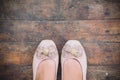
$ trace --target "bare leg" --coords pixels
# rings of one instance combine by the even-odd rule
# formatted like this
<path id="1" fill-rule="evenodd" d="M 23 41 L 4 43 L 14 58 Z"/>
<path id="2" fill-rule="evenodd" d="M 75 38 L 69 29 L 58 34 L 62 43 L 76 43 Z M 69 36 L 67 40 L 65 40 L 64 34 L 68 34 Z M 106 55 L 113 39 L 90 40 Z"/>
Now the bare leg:
<path id="1" fill-rule="evenodd" d="M 82 80 L 82 70 L 80 65 L 78 61 L 77 63 L 77 61 L 73 59 L 71 59 L 67 60 L 64 64 L 63 69 L 63 73 L 64 79 L 62 80 Z"/>
<path id="2" fill-rule="evenodd" d="M 55 69 L 55 62 L 52 60 L 46 60 L 42 62 L 42 64 L 41 62 L 37 71 L 37 75 L 36 80 L 55 80 L 56 76 Z"/>

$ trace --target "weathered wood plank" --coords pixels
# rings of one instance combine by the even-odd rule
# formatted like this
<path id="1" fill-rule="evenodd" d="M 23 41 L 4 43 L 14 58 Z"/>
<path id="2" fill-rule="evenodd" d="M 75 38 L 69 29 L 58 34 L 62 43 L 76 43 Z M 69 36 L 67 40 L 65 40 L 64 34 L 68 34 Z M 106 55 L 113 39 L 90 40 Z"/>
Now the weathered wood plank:
<path id="1" fill-rule="evenodd" d="M 14 65 L 2 65 L 4 66 L 0 66 L 1 73 L 0 74 L 0 79 L 9 80 L 7 79 L 12 80 L 25 80 L 23 79 L 28 80 L 26 79 L 32 80 L 32 69 L 31 65 L 22 66 Z M 95 80 L 93 79 L 98 80 L 119 80 L 120 76 L 120 69 L 119 67 L 107 66 L 88 66 L 87 80 Z M 59 76 L 57 80 L 60 80 L 61 79 L 60 76 Z M 58 75 L 61 75 L 61 73 L 58 73 Z"/>
<path id="2" fill-rule="evenodd" d="M 120 71 L 118 70 L 120 70 L 118 66 L 114 67 L 110 66 L 88 66 L 88 71 L 87 80 L 119 80 L 120 78 Z M 115 68 L 116 68 L 116 69 L 115 70 Z"/>
<path id="3" fill-rule="evenodd" d="M 108 3 L 94 4 L 88 4 L 89 8 L 89 12 L 88 19 L 119 19 L 120 17 L 120 11 L 119 13 L 120 7 L 119 8 L 120 4 L 120 3 L 112 3 L 106 2 Z"/>
<path id="4" fill-rule="evenodd" d="M 19 66 L 17 65 L 3 65 L 1 66 L 0 67 L 0 71 L 1 71 L 0 75 L 0 79 L 3 80 L 32 80 L 32 76 L 33 78 L 32 73 L 32 66 L 30 65 Z"/>
<path id="5" fill-rule="evenodd" d="M 48 22 L 30 21 L 16 21 L 12 20 L 14 21 L 5 21 L 3 24 L 3 21 L 0 21 L 0 41 L 3 42 L 9 41 L 10 42 L 28 42 L 26 41 L 33 42 L 38 41 L 38 42 L 42 40 L 43 39 L 52 39 L 56 41 L 61 40 L 76 39 L 80 40 L 84 42 L 120 42 L 120 21 L 118 20 L 96 20 L 91 20 L 77 21 L 71 22 L 73 21 L 62 21 L 56 22 L 58 21 Z"/>
<path id="6" fill-rule="evenodd" d="M 40 43 L 36 42 L 24 42 L 26 43 L 21 42 L 13 43 L 14 42 L 8 43 L 9 42 L 5 43 L 7 42 L 3 43 L 0 43 L 0 61 L 1 59 L 0 65 L 9 64 L 14 64 L 23 65 L 27 64 L 31 65 L 32 64 L 33 56 L 37 46 Z M 118 43 L 86 43 L 82 42 L 83 45 L 85 49 L 87 56 L 89 66 L 90 65 L 118 65 L 120 64 L 119 60 L 120 62 L 120 44 Z M 59 54 L 61 54 L 61 51 L 63 46 L 65 42 L 63 43 L 56 43 L 59 51 Z"/>
<path id="7" fill-rule="evenodd" d="M 32 62 L 34 53 L 37 46 L 41 40 L 46 39 L 50 39 L 54 40 L 58 48 L 59 52 L 59 54 L 61 54 L 61 50 L 67 40 L 72 39 L 76 39 L 80 41 L 83 45 L 87 54 L 88 68 L 87 80 L 119 80 L 120 78 L 120 66 L 119 68 L 120 62 L 120 17 L 120 0 L 0 0 L 0 80 L 32 80 Z M 60 66 L 59 64 L 58 79 L 59 80 L 61 80 L 61 73 Z M 40 21 L 33 21 L 35 20 L 42 20 Z M 75 20 L 82 20 L 80 21 L 73 21 Z M 50 20 L 48 21 L 42 21 L 44 20 Z M 60 20 L 65 20 L 63 21 L 59 21 Z M 66 21 L 66 20 L 70 20 L 71 21 Z M 8 19 L 10 20 L 5 20 Z"/>
<path id="8" fill-rule="evenodd" d="M 0 53 L 1 57 L 0 58 L 1 60 L 0 65 L 5 64 L 9 64 L 13 65 L 11 64 L 15 65 L 13 64 L 23 65 L 28 64 L 32 64 L 32 61 L 33 57 L 32 53 L 30 53 L 26 52 L 26 54 L 22 53 L 24 54 L 18 52 L 14 52 L 10 53 L 11 52 L 7 53 Z"/>
<path id="9" fill-rule="evenodd" d="M 114 3 L 110 2 L 112 3 L 107 3 L 103 4 L 104 10 L 104 18 L 107 19 L 120 19 L 120 2 L 116 4 L 117 3 Z M 108 6 L 108 4 L 109 4 L 109 5 Z"/>
<path id="10" fill-rule="evenodd" d="M 21 65 L 25 65 L 30 64 L 28 65 L 32 64 L 32 61 L 35 50 L 36 50 L 36 45 L 37 47 L 36 43 L 26 43 L 28 42 L 24 43 L 20 42 L 18 43 L 14 43 L 10 42 L 12 43 L 0 43 L 0 57 L 1 55 L 0 60 L 1 60 L 0 65 L 5 64 L 14 64 Z"/>
<path id="11" fill-rule="evenodd" d="M 0 19 L 10 19 L 33 20 L 75 20 L 92 19 L 92 20 L 99 19 L 119 19 L 120 17 L 120 11 L 119 13 L 120 8 L 120 4 L 119 0 L 114 0 L 110 1 L 104 0 L 71 0 L 28 0 L 30 1 L 26 0 L 1 0 L 0 3 Z"/>
<path id="12" fill-rule="evenodd" d="M 26 19 L 24 18 L 29 19 L 32 17 L 33 9 L 31 3 L 30 4 L 28 0 L 28 4 L 24 5 L 26 4 L 19 4 L 19 1 L 17 0 L 1 0 L 0 3 L 1 3 L 0 6 L 0 19 Z"/>
<path id="13" fill-rule="evenodd" d="M 56 18 L 57 18 L 57 13 L 58 11 L 57 6 L 58 8 L 57 1 L 58 0 L 28 0 L 30 1 L 26 0 L 19 0 L 21 1 L 17 0 L 1 0 L 0 3 L 0 19 L 20 19 L 24 20 L 22 19 L 29 20 L 52 20 Z"/>
<path id="14" fill-rule="evenodd" d="M 61 12 L 62 17 L 63 15 L 63 20 L 77 20 L 86 19 L 90 19 L 94 20 L 95 19 L 99 20 L 100 19 L 119 19 L 120 17 L 120 11 L 119 13 L 120 9 L 120 1 L 118 0 L 110 0 L 112 1 L 106 0 L 61 0 L 61 5 L 63 6 L 60 6 Z"/>
<path id="15" fill-rule="evenodd" d="M 89 12 L 88 11 L 89 7 L 88 9 L 88 4 L 87 0 L 61 0 L 60 4 L 61 6 L 60 7 L 60 11 L 62 18 L 62 20 L 79 20 L 88 19 Z"/>
<path id="16" fill-rule="evenodd" d="M 120 64 L 120 52 L 119 47 L 120 49 L 120 44 L 114 43 L 83 43 L 85 49 L 87 54 L 88 64 L 92 64 L 107 65 Z"/>

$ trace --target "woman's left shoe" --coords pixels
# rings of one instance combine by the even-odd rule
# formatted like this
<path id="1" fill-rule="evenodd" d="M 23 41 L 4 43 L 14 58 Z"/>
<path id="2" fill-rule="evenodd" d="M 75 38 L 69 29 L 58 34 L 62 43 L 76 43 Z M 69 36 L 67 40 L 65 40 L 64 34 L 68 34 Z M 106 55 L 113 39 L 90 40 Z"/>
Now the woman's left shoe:
<path id="1" fill-rule="evenodd" d="M 38 69 L 41 63 L 46 60 L 50 60 L 54 61 L 55 65 L 55 75 L 56 73 L 55 77 L 57 78 L 57 74 L 58 64 L 58 53 L 57 48 L 55 44 L 52 40 L 45 40 L 41 41 L 41 42 L 38 46 L 35 52 L 33 60 L 33 80 L 36 80 Z"/>

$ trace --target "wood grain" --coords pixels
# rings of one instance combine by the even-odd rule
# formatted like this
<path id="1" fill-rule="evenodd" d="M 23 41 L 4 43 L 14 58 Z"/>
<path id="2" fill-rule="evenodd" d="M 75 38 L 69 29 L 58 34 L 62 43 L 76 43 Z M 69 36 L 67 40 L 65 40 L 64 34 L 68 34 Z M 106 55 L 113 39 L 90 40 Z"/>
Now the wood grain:
<path id="1" fill-rule="evenodd" d="M 0 19 L 13 19 L 24 20 L 22 19 L 27 20 L 44 20 L 42 19 L 47 20 L 54 20 L 52 19 L 57 18 L 58 14 L 57 16 L 58 8 L 57 10 L 58 5 L 57 4 L 57 0 L 28 0 L 30 1 L 26 0 L 19 0 L 21 1 L 15 0 L 1 0 L 0 3 L 1 3 L 0 14 Z"/>
<path id="2" fill-rule="evenodd" d="M 14 80 L 28 80 L 26 79 L 32 80 L 33 76 L 32 78 L 32 69 L 31 65 L 20 66 L 14 65 L 3 65 L 5 66 L 0 66 L 1 73 L 0 74 L 0 79 L 5 80 L 9 80 L 7 79 Z M 87 80 L 92 80 L 94 79 L 99 80 L 103 80 L 101 79 L 106 80 L 119 80 L 120 76 L 120 71 L 119 67 L 109 66 L 88 66 L 88 69 L 87 74 L 88 74 L 87 76 Z M 58 73 L 58 75 L 61 75 L 61 73 Z M 60 80 L 60 78 L 56 79 L 59 80 Z"/>
<path id="3" fill-rule="evenodd" d="M 0 0 L 0 80 L 32 80 L 33 76 L 32 71 L 32 66 L 33 56 L 36 49 L 41 40 L 46 39 L 52 39 L 56 44 L 60 55 L 61 55 L 61 51 L 64 45 L 67 40 L 74 39 L 79 40 L 82 44 L 86 52 L 88 65 L 87 78 L 87 80 L 119 80 L 120 78 L 120 23 L 120 0 Z M 56 80 L 61 80 L 61 64 L 59 63 L 58 73 L 57 77 L 58 79 Z"/>
<path id="4" fill-rule="evenodd" d="M 7 43 L 6 42 L 4 43 L 0 43 L 0 52 L 1 60 L 0 65 L 8 64 L 12 64 L 23 65 L 27 64 L 31 65 L 32 64 L 33 56 L 37 46 L 40 43 L 34 42 L 35 43 L 31 42 L 27 42 L 23 43 L 19 42 L 15 43 L 11 42 Z M 87 56 L 89 66 L 90 65 L 120 65 L 120 52 L 119 47 L 120 49 L 120 44 L 116 43 L 82 43 L 85 49 Z M 59 54 L 61 54 L 62 47 L 61 46 L 65 44 L 57 44 L 58 50 L 59 50 Z"/>
<path id="5" fill-rule="evenodd" d="M 69 21 L 59 21 L 61 22 L 53 21 L 48 22 L 30 21 L 21 21 L 17 20 L 19 21 L 5 21 L 3 24 L 1 21 L 0 28 L 1 26 L 0 33 L 0 41 L 3 42 L 7 41 L 8 42 L 28 42 L 38 42 L 42 40 L 43 39 L 52 39 L 56 41 L 60 39 L 60 40 L 64 40 L 75 39 L 80 40 L 84 42 L 120 42 L 120 35 L 119 37 L 120 31 L 120 21 L 118 20 L 111 20 L 107 21 L 97 20 L 96 22 L 96 20 L 74 21 L 75 22 Z"/>
<path id="6" fill-rule="evenodd" d="M 42 20 L 40 21 L 47 20 L 53 20 L 51 21 L 60 20 L 58 21 L 65 20 L 85 20 L 89 19 L 96 20 L 102 19 L 100 20 L 107 19 L 119 19 L 120 17 L 120 11 L 119 13 L 120 8 L 120 4 L 119 0 L 109 0 L 111 1 L 105 0 L 83 0 L 85 1 L 79 0 L 46 0 L 28 0 L 30 1 L 24 0 L 19 0 L 21 1 L 15 0 L 1 0 L 0 3 L 1 3 L 0 10 L 0 19 L 4 19 L 21 20 Z"/>

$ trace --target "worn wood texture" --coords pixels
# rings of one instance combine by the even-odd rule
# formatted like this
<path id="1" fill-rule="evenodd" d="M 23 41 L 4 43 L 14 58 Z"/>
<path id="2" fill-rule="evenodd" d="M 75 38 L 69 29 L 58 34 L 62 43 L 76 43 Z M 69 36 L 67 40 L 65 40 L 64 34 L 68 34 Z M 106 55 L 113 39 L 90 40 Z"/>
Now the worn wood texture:
<path id="1" fill-rule="evenodd" d="M 14 65 L 3 65 L 5 66 L 0 66 L 1 73 L 0 74 L 1 77 L 0 78 L 2 80 L 32 80 L 32 75 L 31 77 L 32 73 L 32 69 L 31 65 L 22 66 Z M 120 71 L 118 71 L 120 68 L 120 67 L 114 67 L 108 66 L 110 67 L 102 66 L 88 66 L 88 69 L 87 80 L 119 80 L 120 76 Z M 61 74 L 62 73 L 58 73 L 59 78 Z M 56 79 L 59 80 L 60 80 L 60 78 Z M 16 72 L 18 73 L 15 73 Z"/>
<path id="2" fill-rule="evenodd" d="M 0 31 L 0 40 L 1 42 L 8 41 L 8 42 L 13 41 L 17 42 L 22 41 L 26 41 L 33 42 L 37 41 L 38 42 L 42 40 L 42 39 L 46 39 L 46 38 L 55 40 L 56 41 L 61 41 L 59 42 L 65 41 L 69 39 L 77 39 L 84 42 L 114 42 L 119 43 L 120 41 L 120 35 L 119 37 L 120 31 L 120 21 L 118 20 L 112 20 L 108 21 L 104 20 L 95 20 L 73 21 L 59 21 L 61 22 L 53 21 L 46 22 L 40 21 L 35 21 L 37 22 L 31 21 L 22 21 L 16 20 L 17 21 L 8 20 L 2 21 L 4 20 L 0 21 L 1 28 Z"/>
<path id="3" fill-rule="evenodd" d="M 22 19 L 29 20 L 62 20 L 75 20 L 92 19 L 119 19 L 120 17 L 120 1 L 118 0 L 28 0 L 1 0 L 0 3 L 0 19 L 17 19 L 24 20 Z"/>
<path id="4" fill-rule="evenodd" d="M 8 49 L 9 53 L 14 53 L 12 54 L 5 55 L 8 56 L 16 54 L 16 52 L 11 52 L 9 51 L 9 46 L 11 46 L 10 48 L 11 48 L 15 50 L 13 51 L 17 51 L 16 48 L 19 49 L 25 48 L 29 49 L 25 52 L 28 53 L 30 47 L 34 46 L 33 45 L 33 44 L 29 45 L 28 47 L 27 42 L 33 43 L 31 42 L 38 42 L 38 43 L 43 39 L 47 39 L 45 38 L 51 39 L 55 41 L 59 49 L 60 50 L 66 41 L 70 39 L 76 39 L 82 42 L 85 47 L 88 54 L 89 54 L 88 61 L 89 62 L 95 64 L 99 64 L 104 63 L 102 64 L 107 64 L 111 63 L 112 64 L 116 63 L 119 64 L 120 62 L 119 63 L 120 49 L 119 51 L 120 43 L 119 45 L 120 39 L 120 35 L 119 37 L 120 31 L 120 25 L 119 20 L 107 21 L 100 20 L 96 21 L 92 20 L 92 21 L 85 20 L 87 21 L 76 21 L 56 22 L 42 22 L 36 21 L 38 22 L 30 21 L 5 21 L 4 20 L 5 24 L 4 23 L 0 21 L 2 23 L 1 25 L 0 36 L 1 34 L 0 41 L 3 42 L 11 42 L 11 44 L 5 43 L 1 43 L 1 52 L 7 51 Z M 20 44 L 16 45 L 12 44 L 12 42 L 17 42 Z M 17 53 L 16 57 L 19 56 L 19 57 L 23 55 Z M 103 55 L 101 55 L 101 54 L 105 54 Z M 107 60 L 108 57 L 108 62 Z M 34 52 L 33 50 L 32 52 Z M 22 51 L 21 53 L 23 53 Z M 18 57 L 17 59 L 19 59 Z M 69 33 L 70 32 L 72 33 Z M 13 48 L 12 47 L 13 45 Z M 4 50 L 5 49 L 7 50 Z M 32 58 L 31 59 L 32 61 Z"/>
<path id="5" fill-rule="evenodd" d="M 106 68 L 109 68 L 109 66 L 119 66 L 120 64 L 120 21 L 118 20 L 94 20 L 74 21 L 32 21 L 14 20 L 1 20 L 0 23 L 0 57 L 1 55 L 0 60 L 1 58 L 0 66 L 6 66 L 6 65 L 11 67 L 13 65 L 17 65 L 13 67 L 20 66 L 25 67 L 28 65 L 29 65 L 30 70 L 31 68 L 34 53 L 37 46 L 41 40 L 46 39 L 50 39 L 54 40 L 58 48 L 59 52 L 59 54 L 61 54 L 61 50 L 66 41 L 70 39 L 76 39 L 80 41 L 83 45 L 85 49 L 87 56 L 88 62 L 88 66 L 94 66 L 94 68 L 88 68 L 88 80 L 96 79 L 99 80 L 103 79 L 103 80 L 108 78 L 109 79 L 113 80 L 113 78 L 119 79 L 120 74 L 113 74 L 115 73 L 119 73 L 120 71 L 114 70 L 116 71 L 113 70 L 109 72 L 112 75 L 109 75 L 109 77 L 104 76 L 108 73 L 104 74 L 107 72 L 103 70 L 103 72 L 99 73 L 101 70 L 101 67 L 98 71 L 96 75 L 95 74 L 94 72 L 89 72 L 94 69 L 95 69 L 100 66 L 103 66 L 102 69 L 106 66 Z M 20 80 L 24 78 L 27 79 L 32 79 L 32 70 L 24 73 L 20 71 L 22 73 L 17 73 L 13 70 L 9 70 L 15 72 L 11 75 L 15 74 L 17 75 L 21 74 L 20 78 L 17 80 Z M 2 79 L 8 79 L 4 77 L 7 76 L 11 76 L 6 71 L 6 75 L 4 72 L 4 76 L 1 76 Z M 61 71 L 59 69 L 58 76 L 58 80 L 60 80 Z M 15 79 L 15 75 L 14 77 L 10 77 L 11 80 Z M 20 67 L 20 70 L 24 70 Z M 26 75 L 26 76 L 24 75 L 25 73 Z M 28 71 L 26 68 L 25 69 Z"/>
<path id="6" fill-rule="evenodd" d="M 28 0 L 30 1 L 26 0 L 19 0 L 21 1 L 17 0 L 1 0 L 0 2 L 1 4 L 0 13 L 1 11 L 0 15 L 0 19 L 20 19 L 35 20 L 42 20 L 46 19 L 44 20 L 49 20 L 56 19 L 58 15 L 58 13 L 57 15 L 58 9 L 57 0 Z"/>
<path id="7" fill-rule="evenodd" d="M 31 65 L 32 63 L 33 56 L 35 51 L 36 46 L 37 48 L 38 43 L 34 42 L 30 42 L 24 43 L 18 42 L 14 43 L 10 42 L 8 43 L 1 43 L 0 46 L 1 46 L 0 49 L 1 50 L 0 53 L 2 54 L 0 54 L 2 62 L 0 62 L 0 65 L 9 64 L 25 65 L 26 64 Z M 87 54 L 88 64 L 91 65 L 120 65 L 120 58 L 119 60 L 120 55 L 119 52 L 120 54 L 119 46 L 120 48 L 120 44 L 114 43 L 83 43 L 83 45 L 85 49 Z M 59 50 L 61 50 L 62 49 L 58 46 L 65 45 L 63 44 L 57 44 Z M 58 51 L 60 52 L 62 51 Z"/>
<path id="8" fill-rule="evenodd" d="M 56 43 L 60 56 L 62 48 L 67 40 L 71 39 L 75 39 L 80 41 L 85 49 L 87 55 L 88 67 L 87 76 L 87 80 L 120 80 L 120 25 L 120 0 L 0 0 L 0 80 L 32 80 L 33 76 L 32 75 L 32 62 L 34 53 L 37 47 L 41 40 L 46 39 L 52 39 Z M 61 80 L 61 64 L 59 64 L 58 76 L 57 80 Z"/>

